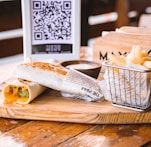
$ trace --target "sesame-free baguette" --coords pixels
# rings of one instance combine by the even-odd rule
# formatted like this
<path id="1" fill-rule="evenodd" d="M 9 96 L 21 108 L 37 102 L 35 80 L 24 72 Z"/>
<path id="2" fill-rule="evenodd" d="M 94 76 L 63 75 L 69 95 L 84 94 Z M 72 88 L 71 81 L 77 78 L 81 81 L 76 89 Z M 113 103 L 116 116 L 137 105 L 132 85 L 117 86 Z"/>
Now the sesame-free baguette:
<path id="1" fill-rule="evenodd" d="M 18 104 L 28 104 L 32 101 L 39 95 L 47 89 L 49 89 L 37 83 L 25 80 L 19 79 L 14 79 L 14 80 L 10 82 L 4 87 L 2 91 L 3 101 L 4 104 L 9 104 L 13 103 Z"/>
<path id="2" fill-rule="evenodd" d="M 32 63 L 27 63 L 21 64 L 17 66 L 15 72 L 17 75 L 17 77 L 23 79 L 32 81 L 49 88 L 64 92 L 77 95 L 83 96 L 87 96 L 90 102 L 91 101 L 100 101 L 103 97 L 102 92 L 97 80 L 82 73 L 73 69 L 67 69 L 63 67 L 62 66 L 44 62 L 30 62 Z"/>

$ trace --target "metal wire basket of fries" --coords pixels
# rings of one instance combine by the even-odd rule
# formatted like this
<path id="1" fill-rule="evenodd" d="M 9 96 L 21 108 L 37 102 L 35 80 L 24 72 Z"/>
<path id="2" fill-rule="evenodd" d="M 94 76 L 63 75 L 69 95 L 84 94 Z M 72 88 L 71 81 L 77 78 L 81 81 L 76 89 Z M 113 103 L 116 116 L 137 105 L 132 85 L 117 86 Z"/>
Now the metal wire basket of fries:
<path id="1" fill-rule="evenodd" d="M 122 66 L 118 66 L 111 64 L 107 61 L 105 62 L 102 63 L 102 64 L 105 68 L 104 78 L 106 82 L 107 86 L 107 93 L 108 101 L 109 99 L 112 103 L 112 104 L 117 106 L 126 108 L 138 111 L 145 111 L 151 108 L 151 70 L 141 69 L 137 69 L 130 67 Z"/>

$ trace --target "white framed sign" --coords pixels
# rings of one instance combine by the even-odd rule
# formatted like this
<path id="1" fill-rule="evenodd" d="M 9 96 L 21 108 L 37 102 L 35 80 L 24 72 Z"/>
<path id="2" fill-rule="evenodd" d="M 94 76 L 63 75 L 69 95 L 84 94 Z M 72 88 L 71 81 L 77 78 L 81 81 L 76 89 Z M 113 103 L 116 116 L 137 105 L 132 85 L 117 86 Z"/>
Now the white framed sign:
<path id="1" fill-rule="evenodd" d="M 23 43 L 24 57 L 25 59 L 29 57 L 40 60 L 55 59 L 55 60 L 64 59 L 79 59 L 80 45 L 81 36 L 80 31 L 80 19 L 81 14 L 80 11 L 81 9 L 80 0 L 22 0 L 22 11 L 23 33 Z"/>

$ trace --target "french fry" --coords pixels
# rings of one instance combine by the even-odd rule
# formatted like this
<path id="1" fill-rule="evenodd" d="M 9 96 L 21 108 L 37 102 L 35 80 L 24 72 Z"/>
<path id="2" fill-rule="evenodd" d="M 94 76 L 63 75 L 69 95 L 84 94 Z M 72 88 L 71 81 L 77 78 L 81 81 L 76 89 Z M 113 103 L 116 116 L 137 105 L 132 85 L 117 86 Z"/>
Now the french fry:
<path id="1" fill-rule="evenodd" d="M 126 58 L 126 63 L 128 63 L 141 64 L 141 66 L 144 62 L 145 61 L 141 58 L 137 58 L 130 54 L 128 54 Z"/>
<path id="2" fill-rule="evenodd" d="M 132 64 L 130 63 L 142 65 L 150 69 L 151 69 L 151 57 L 148 56 L 148 52 L 147 50 L 143 50 L 143 48 L 139 46 L 135 45 L 136 46 L 133 46 L 129 54 L 128 53 L 126 57 L 124 56 L 119 56 L 112 54 L 108 54 L 108 58 L 112 64 L 119 66 L 125 66 L 127 64 Z"/>
<path id="3" fill-rule="evenodd" d="M 148 68 L 151 69 L 151 61 L 145 61 L 143 65 Z"/>
<path id="4" fill-rule="evenodd" d="M 142 48 L 139 46 L 134 46 L 131 48 L 134 48 L 134 57 L 137 58 L 141 58 L 143 56 L 142 52 Z"/>
<path id="5" fill-rule="evenodd" d="M 124 66 L 126 63 L 125 57 L 123 56 L 117 56 L 113 54 L 108 54 L 108 59 L 116 65 L 120 66 Z"/>
<path id="6" fill-rule="evenodd" d="M 151 57 L 143 57 L 144 62 L 147 61 L 151 61 Z"/>
<path id="7" fill-rule="evenodd" d="M 149 56 L 148 55 L 148 51 L 147 50 L 143 50 L 142 52 L 142 56 L 145 57 Z"/>
<path id="8" fill-rule="evenodd" d="M 144 63 L 144 61 L 149 60 L 150 62 L 151 58 L 148 57 L 148 53 L 147 50 L 143 50 L 140 46 L 133 46 L 131 52 L 127 55 L 126 59 L 126 63 L 131 63 L 143 65 Z"/>

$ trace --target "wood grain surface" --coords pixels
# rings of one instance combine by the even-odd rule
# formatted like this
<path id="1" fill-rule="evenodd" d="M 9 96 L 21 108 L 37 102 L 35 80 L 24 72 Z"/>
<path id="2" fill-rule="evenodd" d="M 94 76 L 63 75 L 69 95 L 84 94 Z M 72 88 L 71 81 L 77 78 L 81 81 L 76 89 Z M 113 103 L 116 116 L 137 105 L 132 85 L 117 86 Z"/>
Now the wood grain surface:
<path id="1" fill-rule="evenodd" d="M 65 98 L 61 96 L 59 92 L 50 90 L 49 90 L 44 93 L 35 99 L 31 104 L 25 105 L 4 105 L 0 102 L 0 147 L 65 147 L 147 147 L 151 146 L 151 111 L 140 113 L 142 112 L 137 112 L 112 106 L 110 102 L 105 101 L 101 103 L 87 102 L 82 100 L 70 98 Z M 7 65 L 1 66 L 0 71 L 1 74 L 0 79 L 1 84 L 8 78 L 10 73 L 16 64 L 11 64 Z M 0 91 L 1 91 L 2 85 L 0 85 Z M 1 101 L 1 93 L 0 94 L 0 99 Z"/>
<path id="2" fill-rule="evenodd" d="M 68 98 L 62 97 L 60 92 L 53 90 L 48 89 L 47 91 L 46 91 L 29 104 L 25 105 L 14 104 L 10 104 L 4 105 L 2 102 L 2 98 L 1 96 L 0 107 L 0 117 L 9 118 L 19 119 L 40 120 L 54 121 L 65 122 L 79 123 L 94 124 L 121 124 L 142 123 L 151 123 L 151 111 L 145 112 L 138 112 L 122 108 L 120 108 L 113 106 L 112 105 L 109 101 L 97 102 L 88 102 L 83 100 L 72 98 Z"/>
<path id="3" fill-rule="evenodd" d="M 50 147 L 71 147 L 69 146 L 76 147 L 119 147 L 150 147 L 145 145 L 146 144 L 151 140 L 151 125 L 149 124 L 142 124 L 117 125 L 110 124 L 102 125 L 94 125 L 88 124 L 70 123 L 59 122 L 41 121 L 28 121 L 7 119 L 5 118 L 4 120 L 0 119 L 0 124 L 2 120 L 3 124 L 4 125 L 0 125 L 0 131 L 1 130 L 2 130 L 8 126 L 9 126 L 7 130 L 6 128 L 0 136 L 0 140 L 5 138 L 5 143 L 2 145 L 8 145 L 10 141 L 9 139 L 11 138 L 11 142 L 11 146 L 14 145 L 12 142 L 16 142 L 19 147 L 43 147 L 41 146 Z M 1 141 L 0 144 L 1 146 Z"/>

